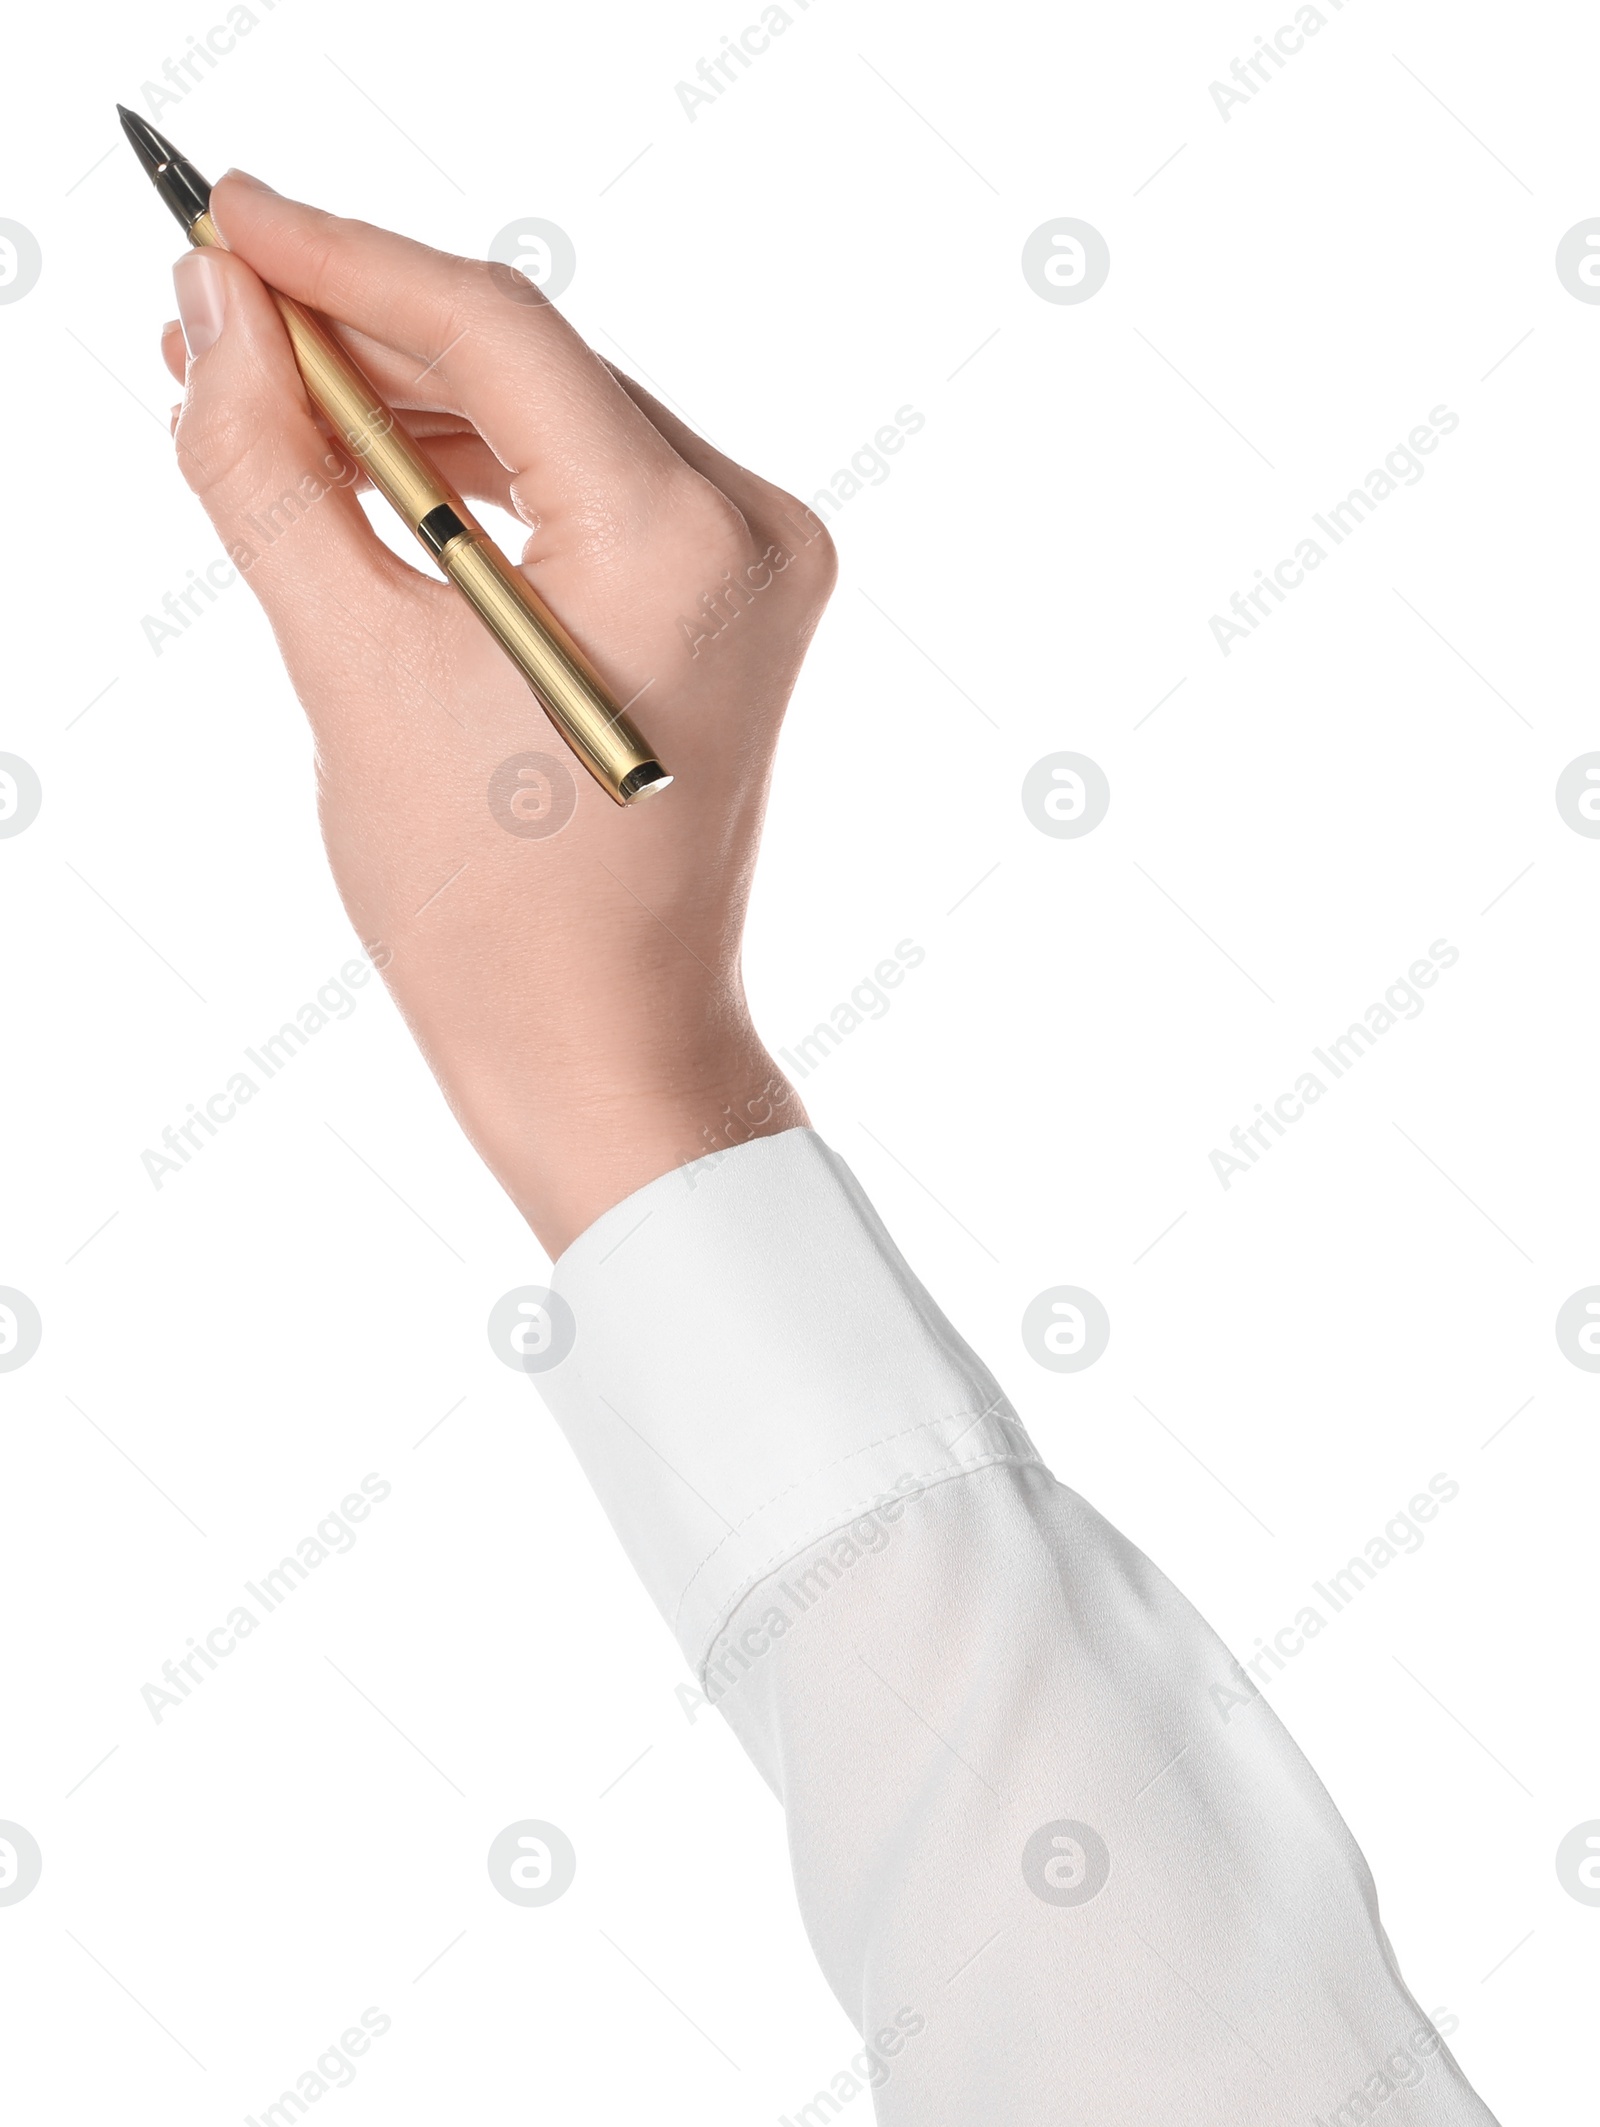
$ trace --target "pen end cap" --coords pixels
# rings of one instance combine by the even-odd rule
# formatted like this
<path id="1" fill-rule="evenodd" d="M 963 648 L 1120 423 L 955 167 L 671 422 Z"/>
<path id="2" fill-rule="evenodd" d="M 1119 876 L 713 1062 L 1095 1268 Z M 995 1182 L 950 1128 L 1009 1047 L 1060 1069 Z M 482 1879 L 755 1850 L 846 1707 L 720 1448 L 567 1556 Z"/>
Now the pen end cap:
<path id="1" fill-rule="evenodd" d="M 664 790 L 674 780 L 658 763 L 651 761 L 640 765 L 629 772 L 620 785 L 620 794 L 625 803 L 633 803 L 640 797 Z"/>

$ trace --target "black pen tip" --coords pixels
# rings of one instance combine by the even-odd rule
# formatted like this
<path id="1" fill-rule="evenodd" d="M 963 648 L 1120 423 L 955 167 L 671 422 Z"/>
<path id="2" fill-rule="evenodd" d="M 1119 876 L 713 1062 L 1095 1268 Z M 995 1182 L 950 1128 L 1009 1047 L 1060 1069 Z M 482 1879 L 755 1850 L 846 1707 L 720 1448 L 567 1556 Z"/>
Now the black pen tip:
<path id="1" fill-rule="evenodd" d="M 179 152 L 145 118 L 119 103 L 116 109 L 125 135 L 134 148 L 147 172 L 153 177 L 160 168 L 180 160 Z"/>
<path id="2" fill-rule="evenodd" d="M 179 221 L 187 228 L 208 209 L 210 186 L 181 152 L 142 116 L 119 103 L 116 108 L 123 130 L 145 170 Z"/>

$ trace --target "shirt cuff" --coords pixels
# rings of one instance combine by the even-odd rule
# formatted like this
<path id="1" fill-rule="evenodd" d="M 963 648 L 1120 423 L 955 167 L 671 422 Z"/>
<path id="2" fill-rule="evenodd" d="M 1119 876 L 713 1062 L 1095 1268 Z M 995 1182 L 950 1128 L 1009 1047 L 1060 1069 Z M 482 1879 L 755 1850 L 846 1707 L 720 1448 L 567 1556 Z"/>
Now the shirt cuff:
<path id="1" fill-rule="evenodd" d="M 572 1343 L 562 1360 L 534 1376 L 621 1540 L 696 1673 L 743 1595 L 810 1545 L 887 1502 L 979 1468 L 1042 1462 L 997 1384 L 915 1278 L 846 1163 L 810 1130 L 796 1129 L 708 1156 L 661 1177 L 602 1215 L 557 1261 L 551 1289 L 571 1312 Z"/>

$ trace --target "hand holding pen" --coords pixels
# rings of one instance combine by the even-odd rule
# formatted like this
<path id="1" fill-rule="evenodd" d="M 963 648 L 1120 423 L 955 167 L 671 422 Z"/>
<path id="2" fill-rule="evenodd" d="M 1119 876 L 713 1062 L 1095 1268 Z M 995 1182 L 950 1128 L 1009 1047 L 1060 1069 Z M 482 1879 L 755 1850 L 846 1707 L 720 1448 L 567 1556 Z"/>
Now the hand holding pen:
<path id="1" fill-rule="evenodd" d="M 552 724 L 597 783 L 620 805 L 662 792 L 672 780 L 603 682 L 583 650 L 540 598 L 525 574 L 513 567 L 405 427 L 334 331 L 292 297 L 274 289 L 273 299 L 287 332 L 305 390 L 335 444 L 384 499 L 432 557 L 533 689 Z M 149 123 L 119 104 L 120 123 L 158 192 L 196 248 L 228 248 L 210 208 L 211 186 L 191 162 Z M 507 292 L 521 299 L 526 277 L 508 275 Z"/>
<path id="2" fill-rule="evenodd" d="M 209 208 L 228 249 L 191 250 L 173 269 L 184 331 L 169 326 L 163 352 L 187 390 L 174 429 L 182 470 L 265 609 L 316 739 L 322 823 L 334 876 L 360 937 L 389 946 L 385 976 L 466 1132 L 553 1254 L 608 1205 L 668 1167 L 724 1143 L 727 1113 L 795 1121 L 799 1105 L 752 1030 L 739 975 L 739 939 L 773 751 L 788 695 L 834 579 L 832 542 L 794 498 L 727 459 L 589 349 L 550 303 L 498 266 L 447 256 L 383 230 L 293 203 L 236 171 L 218 181 Z M 272 290 L 331 320 L 362 369 L 459 496 L 495 502 L 530 527 L 520 571 L 583 648 L 612 698 L 637 705 L 676 780 L 668 797 L 621 809 L 572 769 L 519 672 L 454 588 L 402 560 L 376 535 L 357 496 L 361 471 L 319 426 Z M 534 776 L 533 818 L 518 821 L 516 775 Z"/>

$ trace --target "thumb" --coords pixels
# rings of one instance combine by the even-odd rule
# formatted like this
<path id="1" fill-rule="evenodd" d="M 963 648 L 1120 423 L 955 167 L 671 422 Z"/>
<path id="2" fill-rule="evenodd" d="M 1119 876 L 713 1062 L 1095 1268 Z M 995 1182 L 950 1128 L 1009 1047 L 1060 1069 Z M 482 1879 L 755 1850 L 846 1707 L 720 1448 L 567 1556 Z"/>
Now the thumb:
<path id="1" fill-rule="evenodd" d="M 352 465 L 318 428 L 279 313 L 268 290 L 244 262 L 217 248 L 191 250 L 176 262 L 173 276 L 188 355 L 185 396 L 175 433 L 180 466 L 215 527 L 234 566 L 248 578 L 292 664 L 314 661 L 316 632 L 346 635 L 358 621 L 380 634 L 399 618 L 394 609 L 429 581 L 394 555 L 373 532 L 355 496 Z"/>

